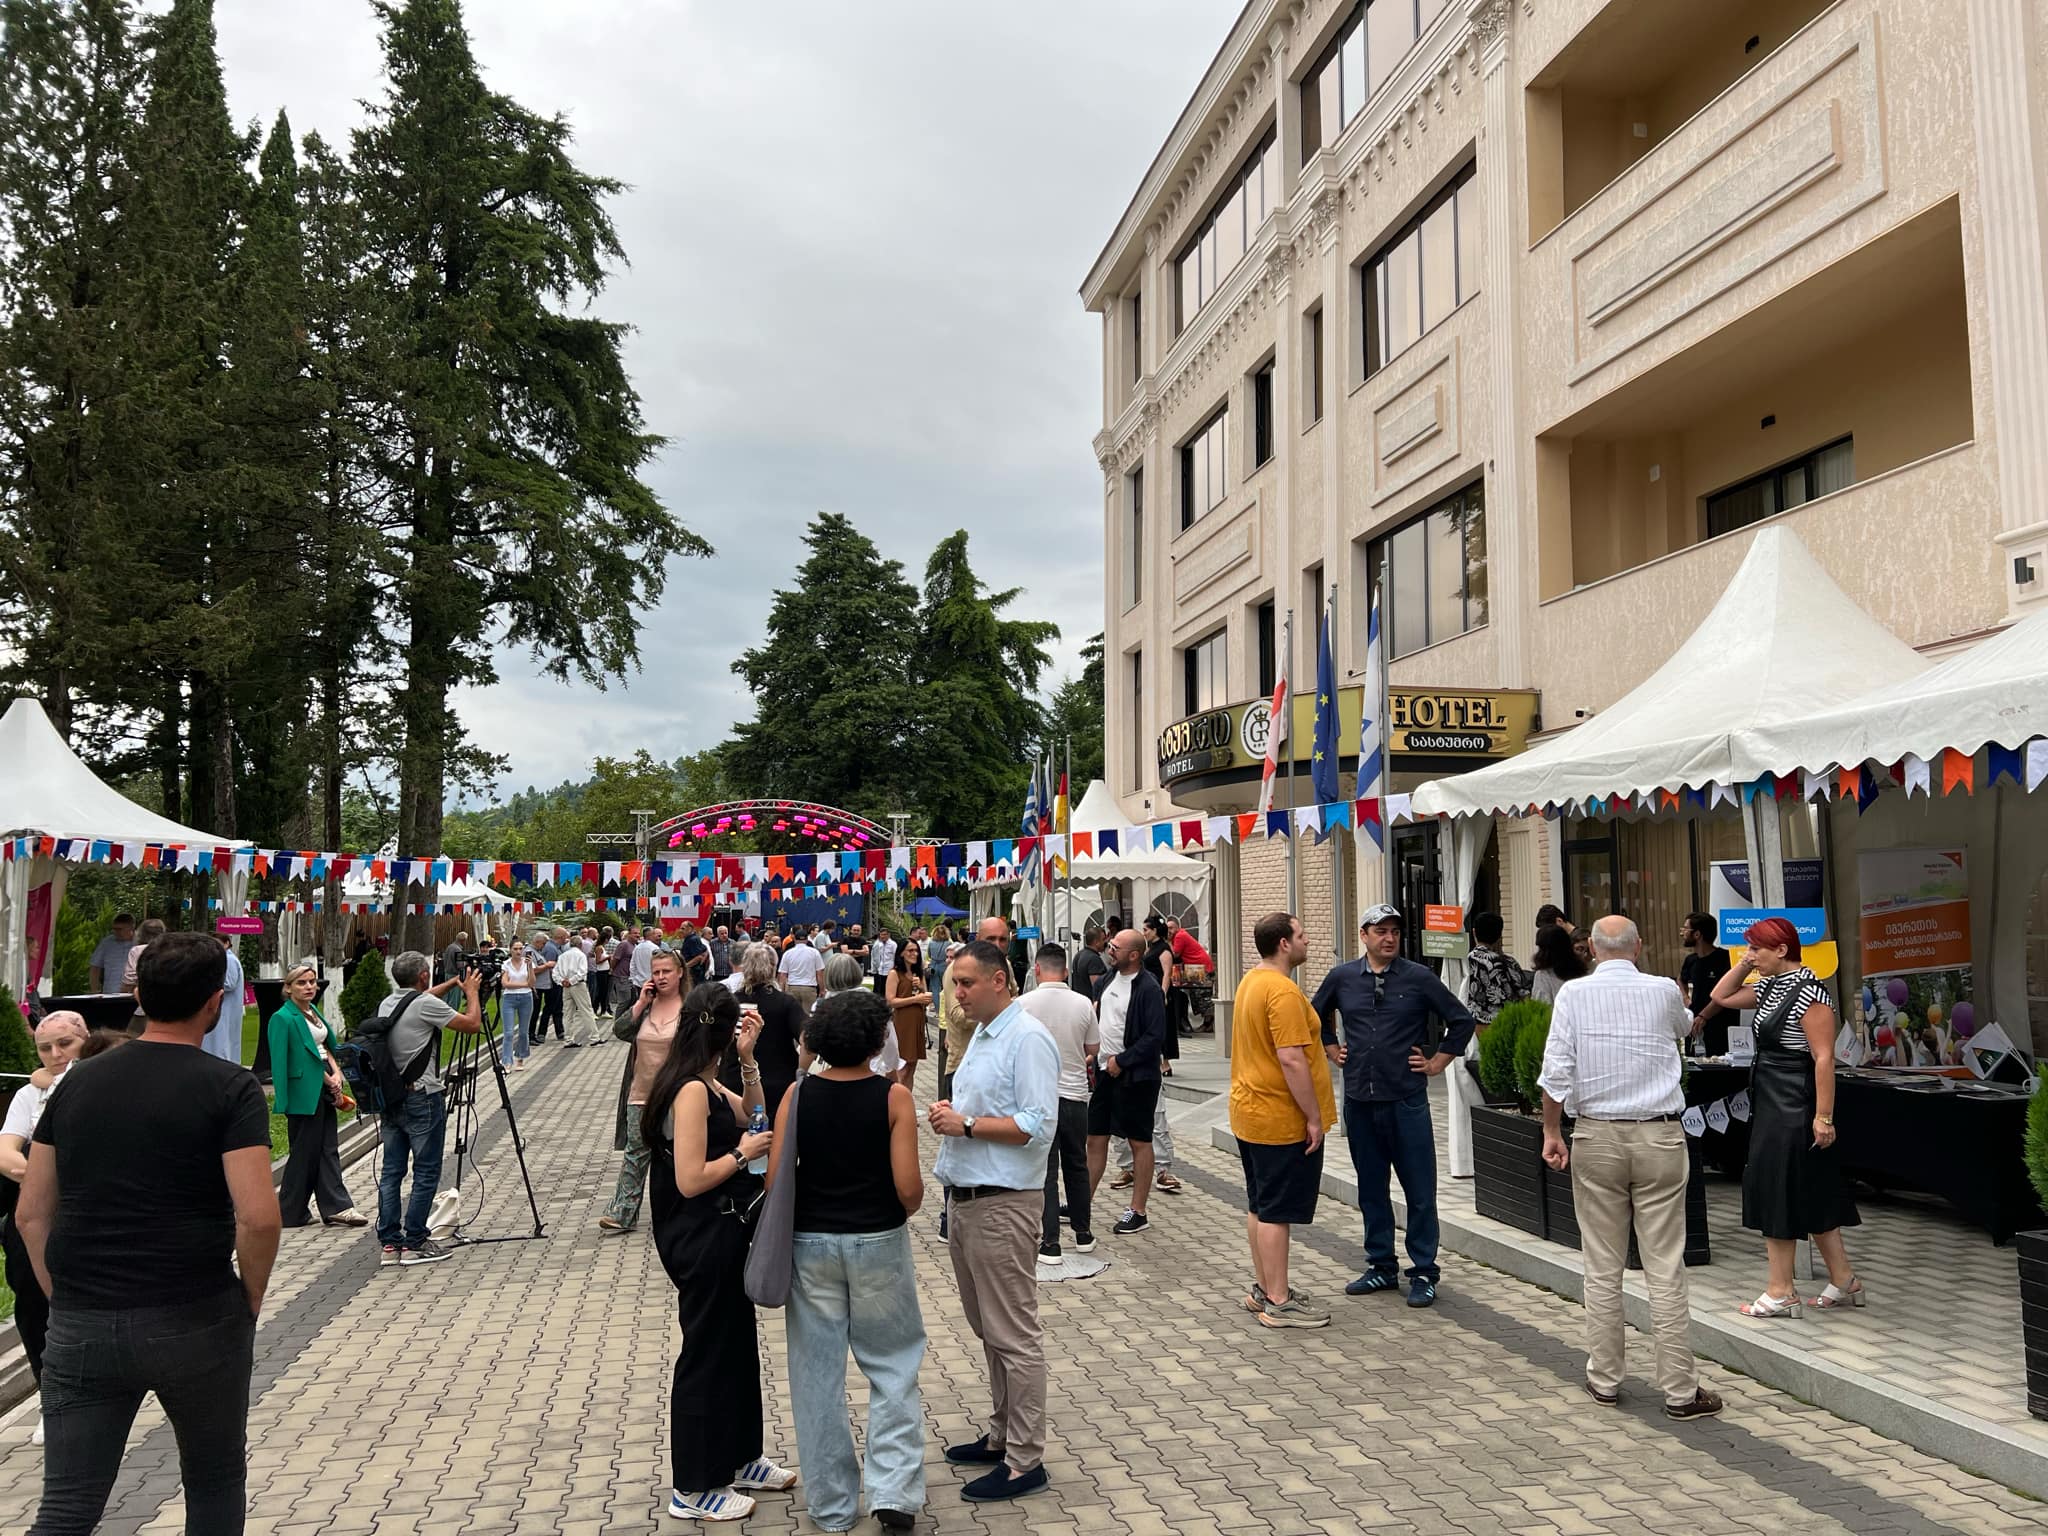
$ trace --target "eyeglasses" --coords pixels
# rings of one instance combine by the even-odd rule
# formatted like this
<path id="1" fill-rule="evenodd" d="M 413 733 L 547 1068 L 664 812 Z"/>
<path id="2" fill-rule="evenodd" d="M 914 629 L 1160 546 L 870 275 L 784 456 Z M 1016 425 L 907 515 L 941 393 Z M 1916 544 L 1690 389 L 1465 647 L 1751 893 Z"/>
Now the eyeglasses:
<path id="1" fill-rule="evenodd" d="M 1373 987 L 1373 1005 L 1376 1010 L 1380 1007 L 1383 1001 L 1385 986 L 1385 973 L 1381 971 L 1370 971 Z"/>

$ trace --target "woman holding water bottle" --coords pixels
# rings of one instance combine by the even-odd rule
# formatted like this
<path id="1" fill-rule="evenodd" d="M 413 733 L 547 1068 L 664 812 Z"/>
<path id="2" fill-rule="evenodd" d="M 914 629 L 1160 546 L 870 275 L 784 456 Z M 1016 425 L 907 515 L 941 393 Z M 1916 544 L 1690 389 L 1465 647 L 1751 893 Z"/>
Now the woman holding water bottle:
<path id="1" fill-rule="evenodd" d="M 797 1474 L 764 1457 L 758 1335 L 754 1309 L 743 1288 L 750 1224 L 772 1142 L 755 1050 L 762 1019 L 718 982 L 694 986 L 684 999 L 672 1043 L 642 1107 L 642 1133 L 654 1155 L 649 1177 L 656 1248 L 676 1289 L 683 1342 L 674 1370 L 671 1401 L 672 1495 L 666 1510 L 672 1518 L 718 1521 L 740 1520 L 756 1506 L 748 1490 L 782 1490 L 795 1485 Z M 740 1062 L 742 1089 L 738 1094 L 717 1082 L 717 1068 L 729 1044 Z"/>

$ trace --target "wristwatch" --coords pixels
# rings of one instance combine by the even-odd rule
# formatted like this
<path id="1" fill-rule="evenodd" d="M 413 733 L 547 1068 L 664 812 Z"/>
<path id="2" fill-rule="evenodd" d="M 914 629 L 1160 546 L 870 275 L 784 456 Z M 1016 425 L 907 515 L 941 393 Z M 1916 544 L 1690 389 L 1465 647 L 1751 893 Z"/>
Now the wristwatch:
<path id="1" fill-rule="evenodd" d="M 744 1152 L 737 1147 L 729 1154 L 737 1167 L 744 1168 L 748 1160 Z"/>
<path id="2" fill-rule="evenodd" d="M 963 1135 L 969 1139 L 973 1138 L 975 1125 L 977 1117 L 969 1116 L 963 1118 Z"/>

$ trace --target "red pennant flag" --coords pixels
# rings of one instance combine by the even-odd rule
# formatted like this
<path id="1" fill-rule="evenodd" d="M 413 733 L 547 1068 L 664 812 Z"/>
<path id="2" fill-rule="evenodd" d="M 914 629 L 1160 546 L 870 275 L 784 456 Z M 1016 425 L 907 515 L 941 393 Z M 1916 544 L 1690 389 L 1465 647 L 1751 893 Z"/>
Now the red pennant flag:
<path id="1" fill-rule="evenodd" d="M 161 851 L 157 844 L 149 844 L 144 847 L 141 859 L 141 867 L 148 869 L 159 868 Z"/>
<path id="2" fill-rule="evenodd" d="M 1972 755 L 1964 754 L 1952 748 L 1942 749 L 1941 768 L 1943 795 L 1948 795 L 1958 784 L 1969 794 L 1974 795 L 1974 759 Z"/>
<path id="3" fill-rule="evenodd" d="M 1197 819 L 1182 821 L 1179 825 L 1180 840 L 1183 847 L 1203 847 L 1203 823 Z"/>

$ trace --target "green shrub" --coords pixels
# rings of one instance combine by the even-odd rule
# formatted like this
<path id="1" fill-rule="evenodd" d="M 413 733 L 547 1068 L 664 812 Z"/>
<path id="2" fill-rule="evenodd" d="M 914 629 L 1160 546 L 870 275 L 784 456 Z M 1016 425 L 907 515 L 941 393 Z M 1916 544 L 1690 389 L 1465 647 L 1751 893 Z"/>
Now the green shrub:
<path id="1" fill-rule="evenodd" d="M 59 907 L 51 957 L 51 995 L 68 996 L 84 994 L 90 989 L 90 957 L 101 937 L 111 929 L 115 908 L 109 901 L 95 903 L 67 900 Z M 119 976 L 110 979 L 112 988 L 119 989 Z"/>
<path id="2" fill-rule="evenodd" d="M 1515 1045 L 1515 1066 L 1516 1092 L 1525 1111 L 1534 1112 L 1541 1106 L 1542 1096 L 1538 1083 L 1550 1026 L 1549 1009 L 1545 1006 L 1543 1018 L 1526 1023 L 1517 1034 Z"/>
<path id="3" fill-rule="evenodd" d="M 1533 1023 L 1547 1023 L 1550 1012 L 1549 1004 L 1530 1000 L 1521 1000 L 1504 1006 L 1489 1025 L 1479 1033 L 1478 1073 L 1483 1090 L 1490 1100 L 1507 1100 L 1517 1097 L 1516 1064 L 1516 1045 L 1520 1034 Z"/>
<path id="4" fill-rule="evenodd" d="M 381 955 L 372 949 L 361 961 L 343 989 L 340 1004 L 345 1029 L 352 1033 L 360 1023 L 374 1015 L 379 1005 L 393 990 Z"/>
<path id="5" fill-rule="evenodd" d="M 2043 1075 L 2029 1106 L 2024 1143 L 2025 1164 L 2030 1181 L 2044 1208 L 2048 1208 L 2048 1075 Z"/>
<path id="6" fill-rule="evenodd" d="M 31 1032 L 18 1004 L 7 987 L 0 985 L 0 1073 L 25 1075 L 35 1072 L 40 1064 Z"/>

